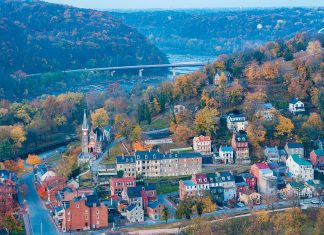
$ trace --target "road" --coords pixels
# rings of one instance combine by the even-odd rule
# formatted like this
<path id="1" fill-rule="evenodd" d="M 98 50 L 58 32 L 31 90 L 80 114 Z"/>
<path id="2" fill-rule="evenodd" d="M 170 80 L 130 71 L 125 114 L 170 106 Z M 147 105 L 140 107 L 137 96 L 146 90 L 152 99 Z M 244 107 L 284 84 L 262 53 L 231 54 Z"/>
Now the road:
<path id="1" fill-rule="evenodd" d="M 111 142 L 109 144 L 106 148 L 104 152 L 94 161 L 93 161 L 91 166 L 91 170 L 94 172 L 98 171 L 99 166 L 101 162 L 105 157 L 110 149 L 118 143 L 123 141 L 126 138 L 122 137 L 116 140 L 114 140 Z"/>
<path id="2" fill-rule="evenodd" d="M 57 229 L 50 215 L 50 212 L 44 206 L 43 201 L 39 198 L 33 181 L 34 175 L 32 172 L 25 175 L 21 178 L 21 182 L 26 185 L 27 190 L 25 199 L 26 201 L 28 213 L 27 215 L 27 219 L 24 220 L 29 224 L 25 226 L 30 227 L 31 233 L 36 235 L 40 234 L 49 235 L 55 235 L 62 234 Z M 60 151 L 64 151 L 62 147 L 51 151 L 45 152 L 39 155 L 43 160 L 45 160 L 56 154 Z"/>
<path id="3" fill-rule="evenodd" d="M 38 195 L 33 181 L 34 176 L 33 173 L 28 173 L 22 177 L 22 181 L 27 187 L 27 191 L 25 200 L 26 200 L 29 218 L 28 221 L 30 221 L 31 229 L 33 234 L 56 235 L 60 234 L 57 229 L 50 215 L 49 210 L 47 210 Z"/>
<path id="4" fill-rule="evenodd" d="M 249 209 L 245 206 L 246 207 L 226 208 L 225 206 L 224 210 L 217 210 L 213 212 L 203 214 L 202 217 L 206 217 L 224 215 L 228 215 L 229 218 L 249 216 Z M 173 234 L 179 231 L 177 228 L 173 229 L 170 229 L 163 229 L 141 230 L 137 230 L 131 233 L 132 234 L 166 234 L 171 233 Z M 122 229 L 129 229 L 131 228 L 136 229 L 136 227 L 140 227 L 157 224 L 164 224 L 164 221 L 143 221 L 145 222 L 135 224 L 131 224 L 119 227 Z M 281 201 L 274 204 L 274 211 L 279 211 L 288 209 L 292 207 L 292 201 Z M 308 198 L 310 199 L 305 199 L 301 201 L 302 209 L 306 209 L 308 207 L 314 207 L 319 206 L 311 204 L 311 201 L 315 198 Z M 255 205 L 253 209 L 255 211 L 266 210 L 268 206 L 264 204 L 259 205 Z M 186 219 L 181 219 L 169 218 L 168 223 L 187 221 Z M 229 216 L 232 214 L 239 214 L 235 216 Z M 167 202 L 165 206 L 169 207 Z M 198 216 L 194 216 L 191 218 L 195 218 Z M 98 232 L 94 234 L 99 234 Z"/>

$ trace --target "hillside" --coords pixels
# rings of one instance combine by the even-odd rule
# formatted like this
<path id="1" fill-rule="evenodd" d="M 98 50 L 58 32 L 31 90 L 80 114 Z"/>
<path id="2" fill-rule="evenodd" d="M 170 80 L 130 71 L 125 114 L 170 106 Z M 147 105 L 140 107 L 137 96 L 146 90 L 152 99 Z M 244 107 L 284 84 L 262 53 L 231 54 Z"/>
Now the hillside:
<path id="1" fill-rule="evenodd" d="M 0 70 L 4 70 L 8 74 L 21 70 L 26 73 L 44 72 L 48 71 L 79 68 L 88 68 L 92 67 L 160 63 L 167 61 L 166 57 L 142 35 L 135 30 L 127 26 L 107 13 L 96 11 L 40 2 L 8 1 L 0 1 Z M 6 85 L 0 83 L 0 88 L 4 87 L 7 93 Z"/>
<path id="2" fill-rule="evenodd" d="M 127 24 L 136 28 L 145 35 L 160 49 L 167 52 L 180 53 L 178 52 L 202 55 L 211 55 L 236 52 L 248 48 L 252 48 L 256 45 L 261 45 L 270 40 L 288 39 L 300 32 L 313 32 L 317 31 L 323 27 L 322 21 L 324 14 L 323 9 L 311 8 L 284 8 L 280 9 L 227 10 L 215 10 L 169 11 L 150 11 L 118 13 L 111 13 L 120 18 Z"/>

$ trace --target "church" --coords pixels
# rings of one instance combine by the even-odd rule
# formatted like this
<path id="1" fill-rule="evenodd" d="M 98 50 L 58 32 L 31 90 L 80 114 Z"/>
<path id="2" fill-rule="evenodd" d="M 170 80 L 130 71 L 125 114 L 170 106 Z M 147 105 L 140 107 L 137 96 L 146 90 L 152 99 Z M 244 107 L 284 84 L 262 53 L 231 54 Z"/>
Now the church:
<path id="1" fill-rule="evenodd" d="M 82 133 L 82 138 L 81 136 L 82 142 L 82 150 L 80 155 L 79 156 L 79 164 L 82 163 L 86 163 L 103 153 L 103 151 L 107 144 L 111 139 L 111 128 L 110 126 L 91 128 L 89 126 L 87 116 L 85 110 L 84 112 L 83 121 L 81 129 Z"/>

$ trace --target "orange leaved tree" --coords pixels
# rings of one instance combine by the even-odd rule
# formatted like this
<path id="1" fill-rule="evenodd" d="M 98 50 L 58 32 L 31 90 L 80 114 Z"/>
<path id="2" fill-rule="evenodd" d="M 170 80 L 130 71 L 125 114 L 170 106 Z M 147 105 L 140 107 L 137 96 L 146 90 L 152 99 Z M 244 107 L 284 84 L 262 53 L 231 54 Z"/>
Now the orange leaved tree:
<path id="1" fill-rule="evenodd" d="M 37 165 L 41 163 L 41 160 L 39 156 L 35 155 L 29 154 L 27 159 L 26 162 L 28 164 L 33 166 L 34 168 L 36 164 Z"/>

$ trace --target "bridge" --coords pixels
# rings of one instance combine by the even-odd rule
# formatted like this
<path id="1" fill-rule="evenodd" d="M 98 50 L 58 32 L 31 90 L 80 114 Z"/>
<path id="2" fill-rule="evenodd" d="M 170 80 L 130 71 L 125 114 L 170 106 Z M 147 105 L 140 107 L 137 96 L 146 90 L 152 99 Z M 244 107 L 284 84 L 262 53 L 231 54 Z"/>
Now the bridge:
<path id="1" fill-rule="evenodd" d="M 185 62 L 181 63 L 165 64 L 145 65 L 124 66 L 107 67 L 89 68 L 76 69 L 70 70 L 56 71 L 58 72 L 65 73 L 86 72 L 108 71 L 110 71 L 111 76 L 113 77 L 115 72 L 117 71 L 124 70 L 138 70 L 139 72 L 139 77 L 143 77 L 143 72 L 145 69 L 164 68 L 171 68 L 174 78 L 176 75 L 176 69 L 174 68 L 185 67 L 202 67 L 206 65 L 206 63 L 198 62 Z M 43 74 L 47 74 L 45 73 L 35 73 L 33 74 L 28 74 L 24 76 L 27 77 L 31 77 L 40 76 Z"/>
<path id="2" fill-rule="evenodd" d="M 322 28 L 317 32 L 320 33 L 324 33 L 324 28 Z"/>

